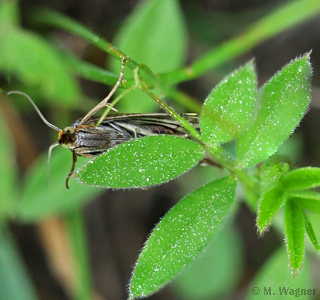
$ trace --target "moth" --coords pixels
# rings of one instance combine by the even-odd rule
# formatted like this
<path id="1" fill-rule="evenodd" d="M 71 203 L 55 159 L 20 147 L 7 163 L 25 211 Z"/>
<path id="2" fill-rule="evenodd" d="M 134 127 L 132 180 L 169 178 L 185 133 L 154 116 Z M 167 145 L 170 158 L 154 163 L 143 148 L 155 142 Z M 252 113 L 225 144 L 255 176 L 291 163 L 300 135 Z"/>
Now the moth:
<path id="1" fill-rule="evenodd" d="M 69 126 L 63 129 L 63 130 L 52 124 L 47 121 L 31 98 L 27 95 L 19 91 L 12 91 L 7 94 L 19 94 L 25 96 L 34 107 L 40 117 L 47 126 L 59 132 L 58 141 L 49 147 L 48 156 L 48 174 L 51 154 L 53 148 L 60 145 L 71 150 L 73 158 L 71 169 L 66 179 L 66 188 L 69 189 L 68 183 L 73 174 L 77 160 L 77 156 L 83 156 L 89 158 L 93 158 L 101 154 L 118 145 L 137 138 L 162 134 L 178 136 L 186 138 L 190 138 L 190 133 L 176 120 L 169 115 L 165 113 L 135 114 L 125 114 L 109 115 L 99 122 L 100 118 L 91 116 L 104 106 L 119 85 L 123 77 L 124 65 L 123 61 L 121 73 L 119 78 L 115 86 L 108 96 L 102 101 L 82 119 L 77 119 Z M 199 115 L 191 113 L 181 114 L 193 127 L 199 130 Z"/>

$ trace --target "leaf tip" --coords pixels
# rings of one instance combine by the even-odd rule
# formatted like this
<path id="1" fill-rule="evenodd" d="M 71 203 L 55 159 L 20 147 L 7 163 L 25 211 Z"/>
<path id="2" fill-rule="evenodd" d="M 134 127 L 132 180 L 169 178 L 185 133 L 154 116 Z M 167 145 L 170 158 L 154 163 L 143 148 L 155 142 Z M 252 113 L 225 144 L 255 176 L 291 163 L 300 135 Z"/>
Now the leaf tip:
<path id="1" fill-rule="evenodd" d="M 299 266 L 295 268 L 290 265 L 292 276 L 293 274 L 293 278 L 296 278 L 297 277 L 299 273 L 302 268 L 303 264 L 301 262 L 301 266 L 300 264 Z"/>
<path id="2" fill-rule="evenodd" d="M 313 51 L 311 48 L 310 51 L 305 54 L 306 57 L 310 58 L 311 55 Z"/>
<path id="3" fill-rule="evenodd" d="M 256 223 L 258 233 L 260 238 L 261 237 L 262 237 L 264 233 L 268 230 L 269 226 L 269 224 L 259 224 L 257 219 L 257 225 Z"/>
<path id="4" fill-rule="evenodd" d="M 237 70 L 235 71 L 239 71 L 237 72 L 244 70 L 244 69 L 248 69 L 253 72 L 255 78 L 255 80 L 257 76 L 256 75 L 256 71 L 255 58 L 252 58 L 243 65 Z"/>
<path id="5" fill-rule="evenodd" d="M 251 66 L 255 69 L 255 58 L 251 58 L 246 64 L 246 65 Z"/>
<path id="6" fill-rule="evenodd" d="M 258 212 L 256 220 L 256 224 L 257 230 L 259 237 L 262 237 L 264 233 L 268 230 L 270 223 L 270 222 L 267 223 L 260 218 L 259 209 Z"/>
<path id="7" fill-rule="evenodd" d="M 258 206 L 257 212 L 256 225 L 258 233 L 260 237 L 267 231 L 270 225 L 271 221 L 271 220 L 268 221 L 267 219 L 262 217 L 261 214 L 261 200 Z"/>

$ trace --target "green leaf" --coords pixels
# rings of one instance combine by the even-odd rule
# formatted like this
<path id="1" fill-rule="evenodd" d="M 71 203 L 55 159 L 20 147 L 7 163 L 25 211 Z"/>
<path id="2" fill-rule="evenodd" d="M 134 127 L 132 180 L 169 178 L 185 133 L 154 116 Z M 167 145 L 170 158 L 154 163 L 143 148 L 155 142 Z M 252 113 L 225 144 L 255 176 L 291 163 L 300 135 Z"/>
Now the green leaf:
<path id="1" fill-rule="evenodd" d="M 202 147 L 198 144 L 194 142 L 180 137 L 159 135 L 136 139 L 113 148 L 96 158 L 79 171 L 76 175 L 82 182 L 92 185 L 109 188 L 139 188 L 151 186 L 167 182 L 177 177 L 192 168 L 203 158 L 204 154 Z"/>
<path id="2" fill-rule="evenodd" d="M 286 194 L 281 187 L 277 186 L 262 194 L 259 203 L 257 215 L 257 225 L 261 235 L 269 226 L 272 220 L 284 204 L 287 198 Z"/>
<path id="3" fill-rule="evenodd" d="M 314 299 L 315 290 L 312 285 L 311 274 L 308 261 L 307 259 L 303 269 L 297 277 L 293 278 L 288 269 L 288 262 L 286 254 L 283 248 L 281 248 L 267 260 L 257 274 L 248 290 L 246 300 L 270 299 L 275 300 L 294 300 L 299 299 L 299 295 L 303 299 L 309 300 Z M 302 289 L 306 290 L 306 294 L 302 295 Z"/>
<path id="4" fill-rule="evenodd" d="M 101 190 L 80 184 L 71 179 L 69 183 L 70 189 L 66 190 L 65 181 L 67 176 L 70 171 L 72 160 L 72 154 L 70 150 L 59 148 L 61 149 L 54 149 L 50 165 L 50 185 L 47 184 L 47 156 L 42 156 L 28 173 L 26 176 L 26 181 L 24 187 L 21 201 L 18 207 L 18 213 L 17 217 L 22 221 L 27 222 L 36 222 L 44 219 L 50 216 L 60 214 L 66 214 L 78 209 L 84 205 L 87 202 L 93 199 Z"/>
<path id="5" fill-rule="evenodd" d="M 147 65 L 155 72 L 166 72 L 177 69 L 184 63 L 186 55 L 187 38 L 183 16 L 179 6 L 179 2 L 175 0 L 149 0 L 140 2 L 139 4 L 119 30 L 115 39 L 115 45 L 139 63 Z M 118 66 L 117 68 L 113 70 L 118 70 Z"/>
<path id="6" fill-rule="evenodd" d="M 143 2 L 142 0 L 118 32 L 116 37 L 114 43 L 118 48 L 140 64 L 146 64 L 154 73 L 167 72 L 174 70 L 183 65 L 186 56 L 187 42 L 187 36 L 183 16 L 177 0 L 149 0 Z M 157 104 L 152 101 L 148 96 L 138 91 L 136 91 L 123 99 L 119 106 L 119 110 L 127 112 L 150 112 L 151 109 L 157 108 Z M 120 71 L 121 67 L 119 62 L 112 60 L 111 68 L 117 75 Z M 132 71 L 128 68 L 125 69 L 125 77 L 133 77 Z"/>
<path id="7" fill-rule="evenodd" d="M 290 198 L 294 200 L 297 204 L 311 211 L 316 213 L 320 213 L 320 195 L 318 192 L 312 191 L 302 191 L 298 192 L 291 192 L 290 194 Z"/>
<path id="8" fill-rule="evenodd" d="M 305 229 L 304 218 L 303 213 L 298 205 L 294 201 L 290 200 L 286 202 L 284 212 L 285 232 L 286 246 L 287 252 L 289 259 L 289 263 L 293 273 L 294 278 L 302 268 L 304 256 L 304 239 Z"/>
<path id="9" fill-rule="evenodd" d="M 272 157 L 271 159 L 266 161 L 265 163 L 261 164 L 260 169 L 261 173 L 260 178 L 260 182 L 261 190 L 263 193 L 269 190 L 278 184 L 279 179 L 285 175 L 289 170 L 289 164 L 282 162 L 281 162 L 274 164 L 273 163 Z"/>
<path id="10" fill-rule="evenodd" d="M 18 252 L 17 247 L 10 232 L 4 224 L 0 224 L 0 266 L 1 264 L 0 273 L 0 279 L 1 285 L 0 292 L 0 299 L 7 300 L 5 299 L 16 300 L 34 300 L 38 299 L 38 298 L 32 285 L 31 279 L 29 277 L 27 273 L 24 265 L 23 260 Z"/>
<path id="11" fill-rule="evenodd" d="M 227 295 L 231 295 L 236 288 L 242 276 L 243 254 L 243 249 L 239 232 L 236 231 L 236 228 L 231 228 L 231 226 L 227 226 L 219 232 L 217 237 L 213 242 L 209 244 L 205 252 L 184 271 L 178 277 L 173 283 L 173 290 L 180 296 L 178 299 L 190 300 L 199 299 L 219 299 L 226 298 Z"/>
<path id="12" fill-rule="evenodd" d="M 147 296 L 155 292 L 168 283 L 184 269 L 195 259 L 196 259 L 212 240 L 223 223 L 234 200 L 237 181 L 230 176 L 213 182 L 201 187 L 185 197 L 173 208 L 168 213 L 158 224 L 153 231 L 141 253 L 134 270 L 130 285 L 130 299 Z"/>
<path id="13" fill-rule="evenodd" d="M 57 103 L 65 107 L 71 106 L 79 97 L 80 93 L 78 85 L 74 78 L 70 76 L 69 72 L 65 66 L 60 60 L 59 54 L 49 45 L 39 37 L 29 32 L 12 28 L 0 28 L 0 36 L 2 47 L 0 47 L 0 70 L 12 72 L 25 84 L 29 86 L 39 86 L 42 95 L 52 99 Z"/>
<path id="14" fill-rule="evenodd" d="M 257 81 L 253 61 L 252 61 L 230 74 L 217 85 L 208 96 L 202 108 L 200 121 L 201 133 L 210 143 L 225 143 L 237 137 L 241 131 L 247 127 L 252 120 L 256 100 L 257 88 Z"/>
<path id="15" fill-rule="evenodd" d="M 261 106 L 258 111 L 255 119 L 244 133 L 238 138 L 237 145 L 237 151 L 238 159 L 243 167 L 250 167 L 262 161 L 276 152 L 277 148 L 290 136 L 306 112 L 311 98 L 311 67 L 309 59 L 310 53 L 291 62 L 269 80 L 260 90 L 257 98 L 261 100 Z"/>
<path id="16" fill-rule="evenodd" d="M 301 168 L 294 170 L 290 172 L 281 179 L 281 181 L 286 190 L 300 190 L 312 188 L 316 187 L 320 185 L 320 168 L 308 167 L 304 167 L 306 168 Z"/>
<path id="17" fill-rule="evenodd" d="M 0 25 L 3 29 L 6 26 L 18 25 L 19 23 L 19 11 L 17 1 L 11 0 L 3 0 L 0 4 Z"/>
<path id="18" fill-rule="evenodd" d="M 20 190 L 18 186 L 17 181 L 18 174 L 14 146 L 10 136 L 8 130 L 7 126 L 1 112 L 0 117 L 0 167 L 0 180 L 1 184 L 0 193 L 0 216 L 2 217 L 8 214 L 13 213 L 18 194 Z"/>
<path id="19" fill-rule="evenodd" d="M 305 212 L 302 211 L 303 213 L 305 224 L 305 228 L 308 235 L 313 245 L 316 250 L 316 251 L 320 252 L 320 246 L 317 240 L 317 238 L 313 229 L 313 227 L 307 216 Z"/>

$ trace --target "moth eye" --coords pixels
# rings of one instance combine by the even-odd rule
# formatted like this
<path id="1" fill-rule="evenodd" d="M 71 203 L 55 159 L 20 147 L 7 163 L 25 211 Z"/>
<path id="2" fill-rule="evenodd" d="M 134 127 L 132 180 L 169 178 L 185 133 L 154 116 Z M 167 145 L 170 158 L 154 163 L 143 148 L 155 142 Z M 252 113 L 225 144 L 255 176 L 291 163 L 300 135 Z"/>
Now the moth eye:
<path id="1" fill-rule="evenodd" d="M 66 127 L 64 130 L 65 133 L 70 134 L 74 134 L 75 131 L 73 127 Z"/>

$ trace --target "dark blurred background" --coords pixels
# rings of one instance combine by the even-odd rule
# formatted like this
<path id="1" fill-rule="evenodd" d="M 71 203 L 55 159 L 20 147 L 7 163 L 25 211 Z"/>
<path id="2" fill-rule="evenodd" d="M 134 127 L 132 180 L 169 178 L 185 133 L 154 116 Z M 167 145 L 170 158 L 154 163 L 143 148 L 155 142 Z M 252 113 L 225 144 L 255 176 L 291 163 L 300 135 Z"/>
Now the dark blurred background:
<path id="1" fill-rule="evenodd" d="M 128 282 L 139 252 L 152 228 L 167 211 L 182 197 L 186 178 L 147 190 L 107 191 L 85 207 L 85 211 L 94 286 L 98 294 L 96 299 L 126 299 Z M 179 88 L 197 99 L 204 99 L 213 86 L 231 71 L 250 59 L 255 58 L 260 85 L 288 62 L 298 56 L 312 50 L 311 60 L 314 69 L 313 84 L 313 97 L 310 110 L 295 133 L 297 141 L 293 150 L 299 152 L 299 158 L 295 163 L 300 166 L 308 165 L 319 166 L 319 157 L 320 141 L 318 131 L 320 127 L 320 96 L 319 91 L 320 69 L 320 17 L 316 17 L 287 31 L 261 44 L 235 60 L 218 68 L 196 80 L 181 84 Z M 185 0 L 180 2 L 186 21 L 189 38 L 188 62 L 191 62 L 216 45 L 233 37 L 255 21 L 286 1 L 281 0 L 265 1 L 260 0 L 200 1 Z M 50 0 L 38 1 L 20 1 L 22 25 L 31 30 L 35 30 L 27 13 L 35 6 L 46 7 L 60 12 L 76 20 L 111 42 L 117 30 L 139 1 L 135 0 L 86 0 L 54 1 Z M 272 229 L 262 238 L 258 238 L 255 225 L 255 216 L 244 204 L 240 204 L 240 208 L 231 227 L 240 240 L 239 244 L 242 248 L 241 273 L 237 278 L 233 292 L 222 296 L 218 299 L 243 299 L 250 281 L 267 258 L 279 246 L 283 247 L 282 238 Z M 52 273 L 38 237 L 36 226 L 14 224 L 13 227 L 24 259 L 41 299 L 52 300 L 69 299 Z M 59 31 L 54 32 L 58 39 L 84 60 L 105 68 L 107 58 L 105 54 L 77 38 Z M 27 129 L 36 131 L 36 137 L 45 137 L 34 141 L 36 152 L 46 151 L 51 141 L 47 134 L 49 129 L 39 125 L 41 122 L 35 114 L 35 120 L 26 117 Z M 90 82 L 81 79 L 81 86 L 85 94 L 98 99 L 105 98 L 106 87 L 100 84 Z M 149 299 L 185 299 L 171 284 Z"/>

